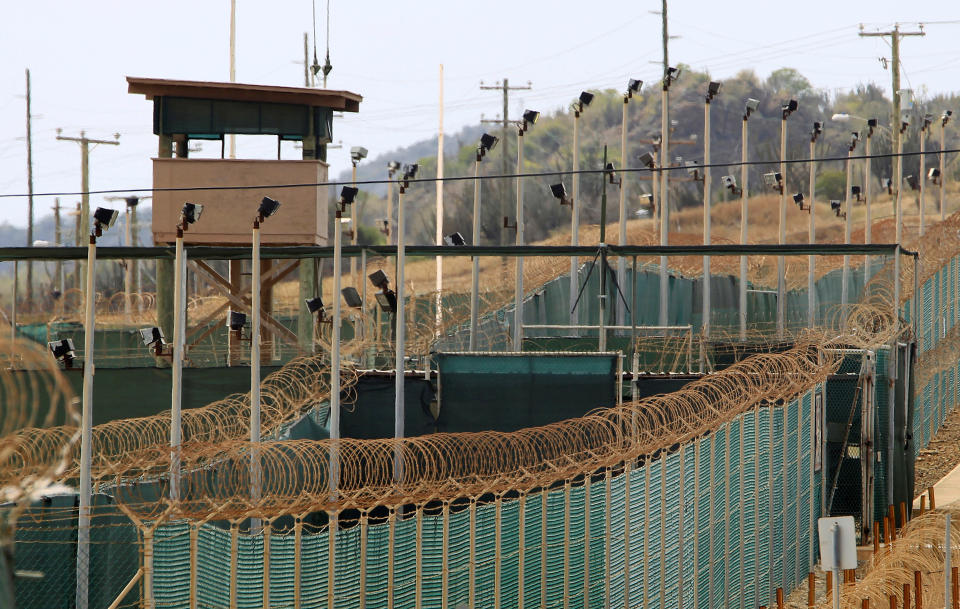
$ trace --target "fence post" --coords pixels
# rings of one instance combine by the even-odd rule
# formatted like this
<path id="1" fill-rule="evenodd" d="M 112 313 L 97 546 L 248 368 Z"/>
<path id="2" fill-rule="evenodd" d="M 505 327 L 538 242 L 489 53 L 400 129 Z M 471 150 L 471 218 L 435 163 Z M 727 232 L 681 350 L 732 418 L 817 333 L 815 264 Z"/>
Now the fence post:
<path id="1" fill-rule="evenodd" d="M 294 526 L 294 609 L 301 609 L 301 589 L 302 567 L 301 557 L 302 551 L 302 534 L 303 524 L 302 515 L 298 515 L 295 519 Z"/>
<path id="2" fill-rule="evenodd" d="M 583 482 L 584 486 L 584 549 L 583 572 L 583 606 L 588 608 L 589 604 L 590 576 L 590 550 L 591 508 L 591 493 L 592 479 L 589 473 L 585 477 Z"/>
<path id="3" fill-rule="evenodd" d="M 449 570 L 448 566 L 449 546 L 449 502 L 444 501 L 442 508 L 442 543 L 441 550 L 442 554 L 441 559 L 441 609 L 447 609 L 448 605 L 449 585 Z M 365 558 L 366 544 L 366 535 L 362 533 L 362 557 Z M 361 590 L 365 589 L 365 565 L 361 565 L 361 574 L 363 578 Z M 365 603 L 361 603 L 361 609 L 365 609 Z"/>
<path id="4" fill-rule="evenodd" d="M 521 491 L 519 498 L 518 554 L 518 596 L 517 607 L 523 607 L 525 599 L 524 589 L 525 559 L 526 548 L 525 543 L 525 515 L 526 491 Z"/>
<path id="5" fill-rule="evenodd" d="M 231 554 L 230 561 L 230 580 L 229 597 L 230 609 L 237 609 L 237 589 L 238 585 L 237 576 L 238 549 L 239 531 L 239 520 L 230 521 L 231 539 L 231 543 L 230 550 Z"/>
<path id="6" fill-rule="evenodd" d="M 387 573 L 387 605 L 388 609 L 393 609 L 394 605 L 394 580 L 395 570 L 394 566 L 396 522 L 396 511 L 394 507 L 390 507 L 388 514 L 388 550 Z M 473 505 L 471 502 L 470 554 L 470 601 L 471 605 L 473 601 L 473 569 L 474 525 Z"/>
<path id="7" fill-rule="evenodd" d="M 264 526 L 262 530 L 263 556 L 263 587 L 262 597 L 264 609 L 270 609 L 270 545 L 272 520 L 264 520 Z"/>
<path id="8" fill-rule="evenodd" d="M 360 537 L 359 542 L 360 546 L 359 583 L 359 605 L 360 609 L 365 609 L 366 605 L 367 540 L 369 521 L 368 511 L 363 510 L 360 515 Z M 446 563 L 446 546 L 444 545 L 444 567 Z M 445 587 L 444 589 L 444 603 L 443 608 L 446 609 L 445 598 Z M 446 534 L 444 537 L 444 543 L 446 542 Z M 446 527 L 446 521 L 444 521 L 444 527 Z M 443 508 L 446 510 L 446 503 Z"/>

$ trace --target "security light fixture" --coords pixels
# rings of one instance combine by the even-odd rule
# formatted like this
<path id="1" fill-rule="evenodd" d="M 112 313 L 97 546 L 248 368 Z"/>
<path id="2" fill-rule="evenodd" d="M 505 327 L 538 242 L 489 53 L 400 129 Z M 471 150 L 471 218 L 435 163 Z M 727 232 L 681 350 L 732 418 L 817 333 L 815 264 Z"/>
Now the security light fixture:
<path id="1" fill-rule="evenodd" d="M 823 121 L 813 121 L 813 127 L 811 133 L 811 142 L 816 142 L 819 135 L 821 135 L 823 131 Z"/>
<path id="2" fill-rule="evenodd" d="M 737 186 L 736 178 L 732 175 L 725 175 L 727 176 L 722 176 L 721 181 L 724 187 L 728 188 L 734 195 L 738 195 L 742 194 L 742 190 L 739 188 Z"/>
<path id="3" fill-rule="evenodd" d="M 607 162 L 604 168 L 604 174 L 607 175 L 610 184 L 620 184 L 620 181 L 617 177 L 615 168 L 612 162 Z"/>
<path id="4" fill-rule="evenodd" d="M 952 115 L 952 110 L 947 109 L 943 112 L 941 116 L 941 127 L 946 126 L 946 125 L 949 121 Z"/>
<path id="5" fill-rule="evenodd" d="M 721 88 L 721 83 L 716 81 L 711 81 L 708 85 L 706 100 L 709 103 L 719 92 Z"/>
<path id="6" fill-rule="evenodd" d="M 390 313 L 397 313 L 397 300 L 395 292 L 391 290 L 386 292 L 376 293 L 375 296 L 376 300 L 382 311 Z"/>
<path id="7" fill-rule="evenodd" d="M 800 210 L 804 210 L 809 209 L 804 206 L 804 196 L 801 191 L 793 195 L 793 199 L 795 203 L 800 209 Z"/>
<path id="8" fill-rule="evenodd" d="M 158 327 L 148 327 L 139 329 L 139 333 L 144 346 L 150 346 L 158 344 L 161 346 L 165 345 L 166 343 L 162 330 Z"/>
<path id="9" fill-rule="evenodd" d="M 788 118 L 793 112 L 797 111 L 798 107 L 798 103 L 795 99 L 791 99 L 781 105 L 782 117 L 784 119 Z"/>
<path id="10" fill-rule="evenodd" d="M 940 176 L 941 174 L 939 168 L 933 167 L 929 169 L 927 176 L 930 181 L 935 185 L 939 185 L 940 181 Z"/>
<path id="11" fill-rule="evenodd" d="M 901 122 L 900 131 L 901 134 L 905 133 L 905 132 L 909 126 L 910 122 L 908 114 L 903 114 L 901 118 Z"/>
<path id="12" fill-rule="evenodd" d="M 861 187 L 857 185 L 853 185 L 851 188 L 851 195 L 858 201 L 856 202 L 861 202 L 861 195 L 862 191 Z"/>
<path id="13" fill-rule="evenodd" d="M 304 300 L 308 310 L 312 314 L 320 311 L 322 312 L 324 308 L 324 305 L 320 296 Z"/>
<path id="14" fill-rule="evenodd" d="M 389 282 L 388 278 L 385 273 L 381 270 L 376 270 L 375 272 L 371 273 L 368 277 L 370 281 L 373 286 L 379 289 L 384 290 L 389 288 Z"/>
<path id="15" fill-rule="evenodd" d="M 892 183 L 892 179 L 888 178 L 884 178 L 882 182 L 883 185 L 886 189 L 889 195 L 893 195 Z"/>
<path id="16" fill-rule="evenodd" d="M 247 321 L 247 317 L 244 313 L 236 311 L 230 311 L 228 322 L 228 326 L 232 332 L 233 331 L 239 334 L 241 332 Z"/>
<path id="17" fill-rule="evenodd" d="M 462 246 L 466 245 L 466 241 L 460 232 L 455 232 L 449 235 L 448 235 L 443 238 L 444 244 L 448 246 Z"/>
<path id="18" fill-rule="evenodd" d="M 203 205 L 187 202 L 183 206 L 181 213 L 181 217 L 183 226 L 185 229 L 187 225 L 195 223 L 201 216 L 203 209 Z"/>
<path id="19" fill-rule="evenodd" d="M 275 214 L 280 206 L 280 202 L 274 199 L 264 196 L 258 208 L 258 215 L 260 220 L 270 217 Z"/>
<path id="20" fill-rule="evenodd" d="M 384 218 L 380 219 L 381 225 L 380 232 L 385 235 L 389 235 L 389 230 L 390 222 L 388 218 Z"/>
<path id="21" fill-rule="evenodd" d="M 763 179 L 765 184 L 769 187 L 782 192 L 783 185 L 782 184 L 782 177 L 781 173 L 777 172 L 771 172 L 763 174 Z"/>
<path id="22" fill-rule="evenodd" d="M 759 104 L 759 100 L 752 98 L 748 98 L 745 103 L 745 110 L 743 118 L 745 120 L 754 112 L 758 110 Z"/>
<path id="23" fill-rule="evenodd" d="M 629 99 L 635 93 L 639 93 L 644 81 L 638 79 L 634 79 L 630 78 L 628 82 L 628 86 L 626 95 Z"/>
<path id="24" fill-rule="evenodd" d="M 878 119 L 874 118 L 869 118 L 868 120 L 867 118 L 867 123 L 868 127 L 873 128 L 874 128 L 878 127 L 879 123 Z"/>
<path id="25" fill-rule="evenodd" d="M 919 190 L 920 186 L 919 181 L 916 176 L 912 175 L 908 175 L 904 177 L 904 181 L 910 186 L 911 190 Z"/>
<path id="26" fill-rule="evenodd" d="M 401 164 L 396 161 L 389 161 L 387 165 L 388 171 L 388 177 L 392 178 L 397 171 L 401 169 Z"/>
<path id="27" fill-rule="evenodd" d="M 341 210 L 346 208 L 346 206 L 353 203 L 358 193 L 358 188 L 349 186 L 344 186 L 341 191 L 340 198 Z"/>
<path id="28" fill-rule="evenodd" d="M 536 123 L 540 116 L 540 112 L 533 110 L 525 110 L 522 116 L 522 121 L 521 128 L 524 132 L 528 130 Z"/>
<path id="29" fill-rule="evenodd" d="M 655 165 L 655 160 L 653 154 L 646 152 L 639 156 L 639 160 L 642 165 L 651 169 L 654 169 Z"/>
<path id="30" fill-rule="evenodd" d="M 701 174 L 701 163 L 695 160 L 685 161 L 685 166 L 688 172 L 692 177 L 696 181 L 700 181 L 706 177 Z"/>
<path id="31" fill-rule="evenodd" d="M 590 105 L 594 98 L 594 94 L 587 91 L 583 91 L 579 96 L 577 101 L 573 105 L 575 111 L 579 116 L 579 113 L 583 111 L 584 108 Z"/>
<path id="32" fill-rule="evenodd" d="M 403 170 L 403 176 L 405 180 L 415 179 L 418 172 L 419 166 L 417 163 L 413 163 L 404 165 Z"/>
<path id="33" fill-rule="evenodd" d="M 637 215 L 650 215 L 655 212 L 653 201 L 653 195 L 650 193 L 641 193 L 639 196 L 641 203 L 647 205 L 649 208 L 649 210 L 640 210 L 646 212 L 645 214 L 640 214 L 638 211 Z"/>
<path id="34" fill-rule="evenodd" d="M 667 67 L 666 69 L 663 83 L 665 87 L 668 87 L 675 81 L 679 78 L 681 73 L 681 69 L 676 67 Z"/>
<path id="35" fill-rule="evenodd" d="M 848 150 L 852 152 L 856 147 L 857 143 L 859 142 L 860 138 L 859 132 L 853 130 L 850 135 L 850 139 L 848 145 Z"/>
<path id="36" fill-rule="evenodd" d="M 484 132 L 481 137 L 478 147 L 478 152 L 481 158 L 488 152 L 490 152 L 496 146 L 500 139 Z"/>
<path id="37" fill-rule="evenodd" d="M 836 217 L 846 217 L 846 214 L 841 212 L 842 208 L 842 202 L 839 200 L 830 200 L 829 204 L 832 211 L 834 211 Z"/>
<path id="38" fill-rule="evenodd" d="M 353 146 L 350 150 L 351 161 L 355 164 L 367 157 L 368 151 L 365 147 L 359 146 Z"/>
<path id="39" fill-rule="evenodd" d="M 356 288 L 354 287 L 346 287 L 341 290 L 341 293 L 347 306 L 354 308 L 362 308 L 363 302 Z"/>
<path id="40" fill-rule="evenodd" d="M 551 185 L 550 188 L 552 195 L 558 200 L 561 205 L 572 205 L 572 198 L 569 197 L 563 183 L 560 183 Z"/>
<path id="41" fill-rule="evenodd" d="M 933 115 L 929 113 L 925 113 L 923 116 L 921 130 L 926 130 L 931 124 L 933 120 Z"/>
<path id="42" fill-rule="evenodd" d="M 98 207 L 94 213 L 94 232 L 97 237 L 101 236 L 103 230 L 110 228 L 116 222 L 118 215 L 118 211 L 107 208 Z"/>
<path id="43" fill-rule="evenodd" d="M 71 368 L 73 360 L 75 359 L 75 351 L 72 339 L 67 338 L 58 341 L 48 342 L 48 347 L 56 360 L 63 362 L 65 368 Z"/>
<path id="44" fill-rule="evenodd" d="M 140 196 L 129 196 L 124 199 L 127 207 L 129 208 L 133 208 L 137 207 L 140 201 Z"/>

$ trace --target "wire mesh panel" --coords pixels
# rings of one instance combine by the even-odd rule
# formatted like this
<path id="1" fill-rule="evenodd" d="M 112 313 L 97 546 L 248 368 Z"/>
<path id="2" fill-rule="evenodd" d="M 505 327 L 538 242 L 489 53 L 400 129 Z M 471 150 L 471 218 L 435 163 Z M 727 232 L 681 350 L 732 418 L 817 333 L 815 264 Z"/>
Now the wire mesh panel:
<path id="1" fill-rule="evenodd" d="M 680 536 L 682 524 L 682 482 L 683 470 L 682 453 L 679 451 L 668 454 L 663 460 L 662 486 L 663 508 L 662 520 L 663 524 L 663 588 L 662 607 L 679 607 L 679 594 L 680 572 L 683 563 L 680 558 Z"/>
<path id="2" fill-rule="evenodd" d="M 476 590 L 474 604 L 478 606 L 491 606 L 495 605 L 494 596 L 495 573 L 498 550 L 495 543 L 496 511 L 496 505 L 492 503 L 478 505 L 476 512 L 475 538 L 476 552 L 475 582 Z"/>
<path id="3" fill-rule="evenodd" d="M 664 579 L 663 548 L 663 530 L 664 516 L 662 491 L 663 463 L 661 458 L 649 464 L 646 468 L 647 479 L 648 517 L 649 526 L 646 533 L 645 556 L 646 560 L 645 597 L 644 606 L 650 609 L 661 609 L 662 605 L 662 595 Z"/>
<path id="4" fill-rule="evenodd" d="M 156 574 L 153 581 L 154 597 L 159 607 L 187 607 L 189 603 L 190 543 L 189 526 L 185 523 L 158 526 L 154 538 L 154 568 Z"/>
<path id="5" fill-rule="evenodd" d="M 359 607 L 360 591 L 359 583 L 360 577 L 360 527 L 355 523 L 346 523 L 337 530 L 335 540 L 335 565 L 336 573 L 334 589 L 334 599 L 335 609 L 355 609 Z"/>
<path id="6" fill-rule="evenodd" d="M 587 607 L 594 607 L 603 606 L 606 594 L 605 589 L 605 579 L 611 568 L 606 563 L 606 541 L 607 509 L 606 484 L 605 480 L 598 480 L 591 483 L 590 502 L 589 506 L 590 514 L 590 526 L 586 532 L 589 537 L 589 553 L 588 594 Z"/>
<path id="7" fill-rule="evenodd" d="M 725 529 L 725 537 L 723 541 L 724 559 L 726 570 L 724 581 L 728 606 L 738 606 L 742 596 L 741 561 L 742 535 L 740 514 L 742 507 L 741 478 L 739 470 L 743 460 L 743 421 L 739 417 L 726 425 L 727 447 L 727 458 L 729 465 L 725 468 L 726 510 L 721 516 Z"/>
<path id="8" fill-rule="evenodd" d="M 772 531 L 771 502 L 772 487 L 771 483 L 772 451 L 772 410 L 761 408 L 758 412 L 758 469 L 757 534 L 756 552 L 757 556 L 757 572 L 756 576 L 757 604 L 767 604 L 769 597 L 769 584 L 771 577 L 772 564 L 777 558 L 770 553 Z"/>
<path id="9" fill-rule="evenodd" d="M 567 570 L 565 584 L 567 598 L 571 608 L 584 607 L 584 580 L 585 542 L 586 508 L 585 487 L 581 485 L 568 485 L 569 505 L 567 516 L 568 522 L 568 528 L 565 551 L 569 566 Z"/>
<path id="10" fill-rule="evenodd" d="M 444 531 L 442 514 L 424 514 L 421 518 L 421 540 L 418 554 L 421 571 L 421 602 L 428 606 L 436 606 L 441 603 L 442 593 L 442 574 L 445 566 L 443 562 L 443 537 Z"/>
<path id="11" fill-rule="evenodd" d="M 724 577 L 726 572 L 726 565 L 724 559 L 726 550 L 724 543 L 727 524 L 726 517 L 727 483 L 727 473 L 729 469 L 729 463 L 727 455 L 727 439 L 728 426 L 717 430 L 713 443 L 713 455 L 711 461 L 713 469 L 713 480 L 711 498 L 713 505 L 713 514 L 711 528 L 713 535 L 711 555 L 712 573 L 711 599 L 713 608 L 725 606 L 726 590 Z"/>
<path id="12" fill-rule="evenodd" d="M 697 514 L 700 525 L 696 533 L 698 539 L 696 562 L 697 609 L 706 609 L 712 606 L 711 598 L 711 562 L 712 548 L 710 542 L 713 530 L 710 507 L 712 503 L 713 441 L 715 436 L 712 434 L 696 441 L 698 474 L 696 480 L 698 491 Z"/>
<path id="13" fill-rule="evenodd" d="M 648 478 L 647 473 L 648 466 L 644 465 L 631 471 L 630 482 L 628 489 L 630 496 L 630 511 L 627 515 L 630 540 L 629 569 L 629 583 L 628 606 L 638 606 L 643 604 L 646 596 L 648 576 L 646 565 L 646 558 L 648 550 L 647 537 L 647 532 L 650 522 L 648 496 L 646 491 Z"/>
<path id="14" fill-rule="evenodd" d="M 448 598 L 453 607 L 463 603 L 470 604 L 469 591 L 470 556 L 469 551 L 470 541 L 469 510 L 461 506 L 451 510 L 449 517 L 449 544 L 447 564 L 448 572 Z M 385 606 L 385 603 L 381 605 L 372 604 L 368 606 Z M 386 555 L 384 554 L 383 559 L 385 564 Z"/>
<path id="15" fill-rule="evenodd" d="M 555 606 L 562 605 L 564 597 L 563 593 L 565 572 L 564 547 L 566 540 L 564 528 L 565 498 L 565 490 L 561 488 L 549 491 L 547 499 L 547 516 L 548 520 L 547 529 L 547 587 L 546 594 L 547 606 Z"/>
<path id="16" fill-rule="evenodd" d="M 608 507 L 611 534 L 606 541 L 610 550 L 610 562 L 607 569 L 610 579 L 610 606 L 619 607 L 625 605 L 625 591 L 626 579 L 625 575 L 626 561 L 626 533 L 625 528 L 630 517 L 627 511 L 627 475 L 623 474 L 611 477 L 610 490 L 611 501 Z"/>
<path id="17" fill-rule="evenodd" d="M 753 607 L 757 605 L 757 549 L 758 537 L 757 522 L 758 500 L 758 435 L 757 431 L 759 410 L 743 415 L 741 423 L 743 458 L 739 468 L 743 501 L 740 513 L 740 519 L 742 523 L 741 566 L 742 597 L 739 607 Z"/>
<path id="18" fill-rule="evenodd" d="M 682 472 L 683 487 L 682 506 L 682 513 L 683 517 L 681 538 L 682 550 L 679 558 L 682 580 L 679 606 L 696 607 L 697 570 L 696 563 L 698 554 L 699 524 L 699 508 L 697 500 L 699 496 L 697 462 L 698 443 L 689 443 L 683 447 Z"/>
<path id="19" fill-rule="evenodd" d="M 519 554 L 522 544 L 519 538 L 520 506 L 520 500 L 501 501 L 500 514 L 501 525 L 500 562 L 501 577 L 500 586 L 500 600 L 501 606 L 518 606 L 519 584 Z M 439 605 L 439 595 L 436 600 Z"/>
<path id="20" fill-rule="evenodd" d="M 524 569 L 522 586 L 524 594 L 524 603 L 542 605 L 542 597 L 541 576 L 544 565 L 542 560 L 545 540 L 543 523 L 546 515 L 544 502 L 547 497 L 546 491 L 531 495 L 527 496 L 524 506 L 524 512 L 521 516 L 526 524 L 523 543 L 520 549 L 524 557 Z"/>
<path id="21" fill-rule="evenodd" d="M 416 523 L 413 517 L 402 518 L 398 517 L 395 523 L 394 566 L 394 607 L 411 608 L 415 606 L 416 563 L 420 559 L 417 555 L 416 534 Z"/>

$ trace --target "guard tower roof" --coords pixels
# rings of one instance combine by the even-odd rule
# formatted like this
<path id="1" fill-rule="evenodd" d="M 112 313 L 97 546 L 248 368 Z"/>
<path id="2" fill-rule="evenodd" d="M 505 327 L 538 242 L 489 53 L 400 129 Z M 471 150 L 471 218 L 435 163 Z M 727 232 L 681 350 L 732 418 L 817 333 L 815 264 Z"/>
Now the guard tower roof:
<path id="1" fill-rule="evenodd" d="M 338 111 L 357 112 L 363 96 L 347 91 L 266 85 L 259 85 L 230 82 L 193 81 L 147 78 L 127 76 L 128 92 L 132 94 L 143 94 L 149 100 L 159 97 L 189 98 L 287 104 L 326 108 Z"/>

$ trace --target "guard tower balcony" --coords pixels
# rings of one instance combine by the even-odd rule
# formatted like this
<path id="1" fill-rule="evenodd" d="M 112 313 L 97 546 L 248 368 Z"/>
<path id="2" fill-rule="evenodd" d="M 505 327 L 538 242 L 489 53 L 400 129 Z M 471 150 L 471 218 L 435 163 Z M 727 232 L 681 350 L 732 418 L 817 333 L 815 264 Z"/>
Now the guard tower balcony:
<path id="1" fill-rule="evenodd" d="M 204 220 L 185 234 L 185 242 L 198 245 L 249 244 L 251 240 L 250 224 L 257 202 L 265 195 L 282 201 L 284 211 L 262 227 L 263 245 L 327 245 L 327 187 L 319 186 L 273 189 L 268 185 L 291 184 L 319 184 L 327 181 L 326 144 L 331 142 L 333 112 L 358 112 L 362 97 L 352 92 L 305 88 L 128 77 L 128 91 L 153 101 L 153 133 L 159 137 L 158 157 L 153 159 L 153 181 L 154 189 L 152 229 L 155 244 L 173 243 L 181 206 L 187 200 L 204 205 Z M 281 141 L 302 141 L 302 160 L 188 159 L 189 140 L 221 140 L 221 158 L 227 134 L 270 135 L 277 137 L 278 158 Z M 175 191 L 164 191 L 165 188 L 192 187 L 257 186 L 263 189 Z"/>

